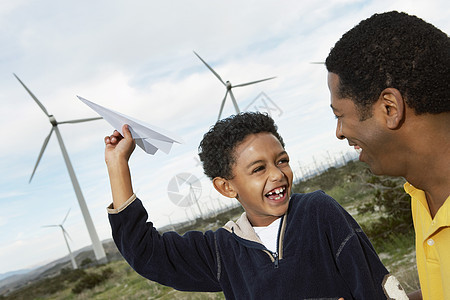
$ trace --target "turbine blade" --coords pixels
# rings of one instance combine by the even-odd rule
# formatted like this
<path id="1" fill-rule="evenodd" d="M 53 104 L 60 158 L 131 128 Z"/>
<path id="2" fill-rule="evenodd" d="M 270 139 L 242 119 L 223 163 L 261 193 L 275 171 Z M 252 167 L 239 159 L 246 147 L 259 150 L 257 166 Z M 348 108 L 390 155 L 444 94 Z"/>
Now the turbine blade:
<path id="1" fill-rule="evenodd" d="M 236 100 L 233 93 L 232 94 L 232 90 L 230 90 L 230 94 L 235 110 L 237 115 L 238 114 L 240 113 L 240 109 L 239 108 Z"/>
<path id="2" fill-rule="evenodd" d="M 249 85 L 254 84 L 265 81 L 270 80 L 275 78 L 277 77 L 272 77 L 264 79 L 251 82 L 235 85 L 232 87 L 240 87 Z"/>
<path id="3" fill-rule="evenodd" d="M 59 225 L 43 225 L 45 226 L 40 226 L 43 227 L 59 227 Z"/>
<path id="4" fill-rule="evenodd" d="M 66 215 L 61 224 L 61 225 L 64 224 L 64 223 L 66 220 L 70 212 L 70 209 L 69 209 Z"/>
<path id="5" fill-rule="evenodd" d="M 38 105 L 44 112 L 49 118 L 50 116 L 46 109 L 43 105 L 37 98 L 27 87 L 19 78 L 16 74 L 13 73 L 13 74 L 16 78 L 26 90 L 35 101 Z"/>
<path id="6" fill-rule="evenodd" d="M 219 121 L 223 110 L 226 99 L 229 91 L 232 91 L 227 89 L 225 96 L 221 104 L 220 110 L 219 113 L 218 119 Z"/>
<path id="7" fill-rule="evenodd" d="M 49 134 L 44 141 L 43 145 L 40 152 L 36 163 L 30 178 L 29 180 L 29 184 L 30 183 L 33 177 L 39 163 L 43 154 L 48 143 L 52 133 L 53 133 L 54 128 L 52 127 L 50 132 Z"/>
<path id="8" fill-rule="evenodd" d="M 69 123 L 71 124 L 85 122 L 97 120 L 102 119 L 102 117 L 96 117 L 92 118 L 87 118 L 81 119 L 71 120 L 60 122 L 57 123 L 59 124 L 65 124 Z"/>
<path id="9" fill-rule="evenodd" d="M 212 68 L 212 67 L 209 66 L 195 51 L 193 51 L 196 56 L 207 66 L 205 67 L 208 67 L 213 74 L 226 86 L 225 82 L 222 79 Z"/>
<path id="10" fill-rule="evenodd" d="M 64 228 L 64 227 L 61 226 L 64 236 L 65 235 L 70 239 L 68 240 L 73 241 L 68 233 Z"/>

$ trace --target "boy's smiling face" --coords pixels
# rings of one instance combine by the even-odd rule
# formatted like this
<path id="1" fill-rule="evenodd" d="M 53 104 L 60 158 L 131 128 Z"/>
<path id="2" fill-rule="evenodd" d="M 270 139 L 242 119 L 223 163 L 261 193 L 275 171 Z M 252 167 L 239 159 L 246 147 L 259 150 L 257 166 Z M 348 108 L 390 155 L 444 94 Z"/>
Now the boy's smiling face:
<path id="1" fill-rule="evenodd" d="M 267 226 L 286 212 L 288 207 L 293 178 L 293 174 L 289 164 L 289 157 L 277 138 L 270 133 L 262 132 L 263 133 L 252 134 L 248 136 L 239 144 L 235 147 L 234 152 L 235 163 L 232 167 L 233 178 L 228 180 L 219 178 L 215 185 L 220 181 L 225 189 L 225 195 L 229 197 L 235 197 L 245 209 L 248 218 L 253 226 Z"/>

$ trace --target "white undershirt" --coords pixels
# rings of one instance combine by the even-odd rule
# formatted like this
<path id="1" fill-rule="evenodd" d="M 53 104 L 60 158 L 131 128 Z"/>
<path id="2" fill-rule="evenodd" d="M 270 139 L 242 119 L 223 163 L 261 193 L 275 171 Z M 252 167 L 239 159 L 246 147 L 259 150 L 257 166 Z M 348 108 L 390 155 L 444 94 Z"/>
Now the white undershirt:
<path id="1" fill-rule="evenodd" d="M 259 237 L 267 249 L 273 252 L 278 252 L 277 249 L 277 241 L 279 226 L 281 218 L 279 218 L 270 224 L 270 225 L 262 227 L 253 227 L 256 233 Z"/>

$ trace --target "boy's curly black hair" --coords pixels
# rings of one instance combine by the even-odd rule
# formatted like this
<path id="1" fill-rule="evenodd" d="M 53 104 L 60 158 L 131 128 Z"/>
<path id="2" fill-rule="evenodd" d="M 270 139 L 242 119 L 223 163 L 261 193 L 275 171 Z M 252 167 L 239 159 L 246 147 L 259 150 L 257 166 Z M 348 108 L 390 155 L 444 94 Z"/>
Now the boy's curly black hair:
<path id="1" fill-rule="evenodd" d="M 446 33 L 417 17 L 393 11 L 380 14 L 376 14 L 360 23 L 342 36 L 330 52 L 325 63 L 328 71 L 337 74 L 340 79 L 340 97 L 352 99 L 357 106 L 360 113 L 361 120 L 371 117 L 372 106 L 377 100 L 381 92 L 386 88 L 395 88 L 401 92 L 407 103 L 418 115 L 426 113 L 436 114 L 450 111 L 450 40 Z"/>
<path id="2" fill-rule="evenodd" d="M 245 112 L 217 121 L 215 125 L 205 134 L 198 148 L 199 157 L 203 164 L 204 172 L 211 180 L 218 176 L 227 179 L 233 179 L 232 167 L 236 160 L 234 156 L 234 150 L 248 135 L 266 132 L 273 134 L 280 142 L 283 148 L 285 147 L 282 137 L 278 134 L 276 125 L 271 117 L 264 113 L 254 112 Z"/>

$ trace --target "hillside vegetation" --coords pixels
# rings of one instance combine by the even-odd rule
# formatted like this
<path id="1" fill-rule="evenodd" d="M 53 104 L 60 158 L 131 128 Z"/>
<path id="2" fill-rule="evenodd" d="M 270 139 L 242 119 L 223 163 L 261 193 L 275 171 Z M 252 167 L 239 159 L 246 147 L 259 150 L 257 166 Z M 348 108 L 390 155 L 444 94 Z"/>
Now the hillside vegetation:
<path id="1" fill-rule="evenodd" d="M 418 288 L 418 280 L 414 254 L 414 239 L 411 216 L 409 208 L 409 199 L 403 191 L 403 179 L 373 176 L 364 164 L 357 162 L 350 162 L 341 168 L 331 168 L 320 175 L 294 185 L 294 192 L 308 192 L 320 189 L 332 196 L 355 217 L 370 238 L 385 265 L 400 281 L 408 292 Z M 122 258 L 100 266 L 92 266 L 84 257 L 84 268 L 79 270 L 63 269 L 57 274 L 31 283 L 20 289 L 0 298 L 1 299 L 193 299 L 225 299 L 222 293 L 197 293 L 176 291 L 172 289 L 144 279 L 132 270 Z M 240 207 L 206 220 L 198 220 L 194 225 L 176 230 L 180 233 L 190 230 L 198 230 L 217 229 L 231 219 L 235 219 L 244 211 Z"/>

